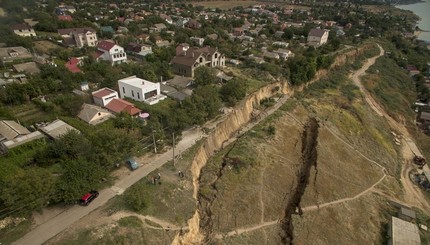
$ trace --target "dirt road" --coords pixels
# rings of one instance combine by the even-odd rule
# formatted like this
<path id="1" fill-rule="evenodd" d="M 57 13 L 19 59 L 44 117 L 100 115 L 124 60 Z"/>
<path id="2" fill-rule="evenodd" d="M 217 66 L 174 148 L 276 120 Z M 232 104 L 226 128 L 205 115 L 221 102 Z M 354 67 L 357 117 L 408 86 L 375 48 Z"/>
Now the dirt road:
<path id="1" fill-rule="evenodd" d="M 11 244 L 20 245 L 32 245 L 41 244 L 66 229 L 75 222 L 84 217 L 91 212 L 105 204 L 112 198 L 117 195 L 121 194 L 128 188 L 138 181 L 166 163 L 172 158 L 172 148 L 161 155 L 157 155 L 153 161 L 143 166 L 116 182 L 115 185 L 108 189 L 101 190 L 99 197 L 92 202 L 90 206 L 84 207 L 76 205 L 64 211 L 35 228 L 18 240 Z M 174 151 L 178 154 L 182 153 L 196 143 L 203 135 L 202 131 L 196 128 L 183 132 L 183 138 L 177 145 Z"/>
<path id="2" fill-rule="evenodd" d="M 385 118 L 392 129 L 402 135 L 402 141 L 401 139 L 403 163 L 401 174 L 401 182 L 404 188 L 404 194 L 405 202 L 412 206 L 418 207 L 430 213 L 430 206 L 427 202 L 423 194 L 419 188 L 411 182 L 408 175 L 411 168 L 410 162 L 414 155 L 422 155 L 419 149 L 410 135 L 405 125 L 395 120 L 389 115 L 384 110 L 364 87 L 361 82 L 361 78 L 369 67 L 374 64 L 377 58 L 381 57 L 384 53 L 383 48 L 378 44 L 380 51 L 379 55 L 368 59 L 361 69 L 351 75 L 350 77 L 364 95 L 367 103 L 378 115 Z"/>

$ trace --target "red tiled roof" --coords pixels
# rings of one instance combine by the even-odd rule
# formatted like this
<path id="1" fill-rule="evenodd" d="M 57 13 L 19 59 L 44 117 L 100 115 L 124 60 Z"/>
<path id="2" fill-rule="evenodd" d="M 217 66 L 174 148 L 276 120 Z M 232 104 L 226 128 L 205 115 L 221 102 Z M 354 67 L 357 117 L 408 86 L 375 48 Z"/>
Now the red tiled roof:
<path id="1" fill-rule="evenodd" d="M 123 111 L 124 111 L 131 115 L 135 115 L 142 111 L 141 110 L 137 108 L 131 103 L 121 99 L 112 99 L 105 107 L 109 110 L 115 113 L 119 113 Z"/>
<path id="2" fill-rule="evenodd" d="M 97 48 L 108 51 L 114 47 L 115 45 L 115 43 L 111 41 L 104 40 L 102 41 L 97 44 Z"/>
<path id="3" fill-rule="evenodd" d="M 101 51 L 97 51 L 99 50 L 95 51 L 95 52 L 91 54 L 94 59 L 100 58 L 99 57 L 103 54 L 105 54 Z"/>
<path id="4" fill-rule="evenodd" d="M 107 88 L 102 88 L 104 89 L 101 89 L 97 91 L 92 94 L 94 96 L 92 97 L 101 98 L 107 95 L 114 93 L 115 92 Z"/>
<path id="5" fill-rule="evenodd" d="M 78 67 L 79 61 L 80 60 L 74 57 L 72 57 L 65 65 L 66 68 L 73 73 L 77 73 L 81 72 L 80 68 Z"/>
<path id="6" fill-rule="evenodd" d="M 67 21 L 72 21 L 73 20 L 72 16 L 68 15 L 62 15 L 58 16 L 59 21 L 60 20 Z"/>

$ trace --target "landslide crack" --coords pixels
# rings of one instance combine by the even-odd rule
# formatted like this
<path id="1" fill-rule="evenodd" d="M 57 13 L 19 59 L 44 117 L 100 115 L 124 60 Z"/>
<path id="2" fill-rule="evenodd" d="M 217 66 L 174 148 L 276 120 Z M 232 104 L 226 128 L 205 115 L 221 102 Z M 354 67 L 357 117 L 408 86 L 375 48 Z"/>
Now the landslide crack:
<path id="1" fill-rule="evenodd" d="M 291 197 L 288 202 L 284 211 L 284 216 L 281 222 L 281 226 L 282 230 L 281 235 L 282 242 L 289 245 L 293 244 L 294 236 L 293 232 L 294 228 L 291 215 L 296 214 L 302 215 L 303 213 L 300 204 L 303 195 L 309 182 L 311 168 L 313 165 L 316 171 L 315 180 L 316 182 L 316 176 L 318 172 L 317 167 L 317 155 L 318 133 L 319 126 L 317 120 L 313 117 L 308 120 L 309 121 L 305 124 L 302 136 L 302 165 L 297 174 L 297 180 L 293 187 L 290 195 Z"/>
<path id="2" fill-rule="evenodd" d="M 228 157 L 229 154 L 234 147 L 236 143 L 234 144 L 227 153 L 223 156 L 223 160 L 221 164 L 216 172 L 213 180 L 207 185 L 210 189 L 210 191 L 206 192 L 199 191 L 198 196 L 198 210 L 200 210 L 200 227 L 205 238 L 205 242 L 209 241 L 213 232 L 212 207 L 213 203 L 216 199 L 218 193 L 217 182 L 222 178 L 225 167 L 229 165 L 234 165 L 241 161 L 240 159 Z"/>

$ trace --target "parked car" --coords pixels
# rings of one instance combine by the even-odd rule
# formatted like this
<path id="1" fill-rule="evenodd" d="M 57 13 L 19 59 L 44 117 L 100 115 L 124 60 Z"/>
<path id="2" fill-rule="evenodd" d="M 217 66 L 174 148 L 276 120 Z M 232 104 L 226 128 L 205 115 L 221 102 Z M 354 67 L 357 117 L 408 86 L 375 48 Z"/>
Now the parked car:
<path id="1" fill-rule="evenodd" d="M 84 206 L 86 206 L 90 204 L 94 199 L 98 197 L 99 193 L 98 191 L 92 190 L 91 191 L 83 196 L 80 200 L 80 204 Z"/>
<path id="2" fill-rule="evenodd" d="M 133 159 L 131 158 L 132 159 L 128 159 L 126 162 L 129 168 L 133 171 L 139 168 L 139 164 Z"/>

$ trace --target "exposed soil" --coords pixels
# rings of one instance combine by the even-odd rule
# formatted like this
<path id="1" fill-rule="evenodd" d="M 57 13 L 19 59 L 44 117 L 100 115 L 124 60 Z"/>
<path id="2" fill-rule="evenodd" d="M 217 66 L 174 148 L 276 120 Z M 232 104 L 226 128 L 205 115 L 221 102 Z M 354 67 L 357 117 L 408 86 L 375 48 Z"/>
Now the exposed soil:
<path id="1" fill-rule="evenodd" d="M 310 172 L 312 165 L 317 171 L 317 160 L 318 130 L 319 126 L 317 120 L 314 118 L 310 118 L 306 124 L 302 137 L 302 165 L 300 169 L 297 177 L 297 181 L 292 189 L 293 191 L 286 206 L 285 211 L 284 217 L 281 221 L 281 225 L 283 232 L 281 235 L 282 241 L 283 243 L 291 245 L 293 244 L 294 236 L 294 229 L 292 219 L 292 214 L 297 214 L 302 215 L 303 213 L 300 203 L 303 195 L 309 182 Z M 316 180 L 316 174 L 315 177 Z"/>

